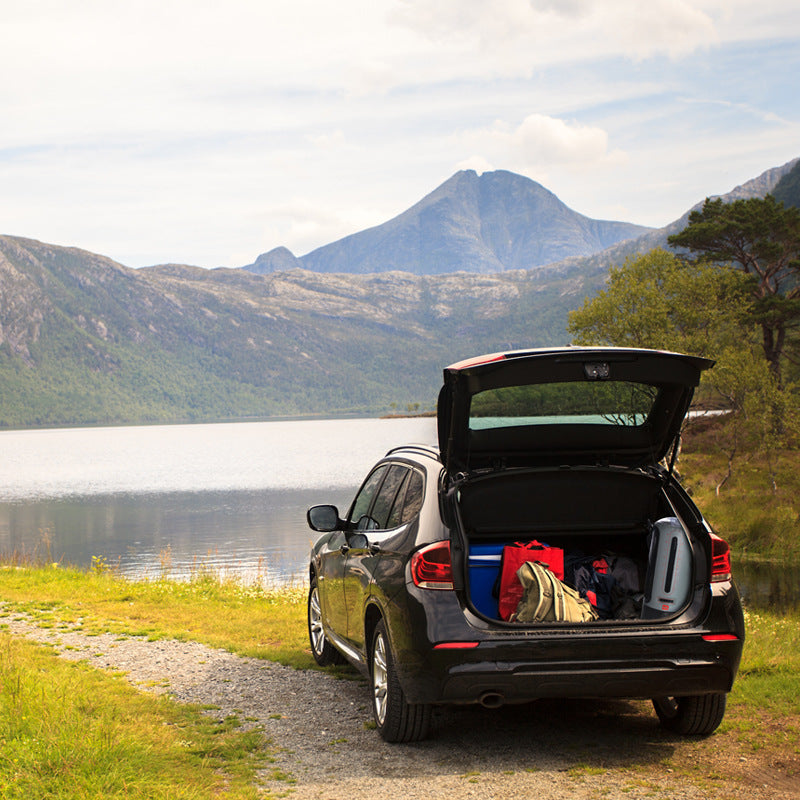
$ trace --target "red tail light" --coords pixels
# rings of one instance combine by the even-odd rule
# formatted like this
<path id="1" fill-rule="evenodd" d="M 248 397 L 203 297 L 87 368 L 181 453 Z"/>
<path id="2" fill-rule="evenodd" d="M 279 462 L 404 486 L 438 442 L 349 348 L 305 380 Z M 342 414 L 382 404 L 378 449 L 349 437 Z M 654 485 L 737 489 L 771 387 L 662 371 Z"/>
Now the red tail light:
<path id="1" fill-rule="evenodd" d="M 440 541 L 422 548 L 413 554 L 411 560 L 411 573 L 414 584 L 421 588 L 432 589 L 453 589 L 453 582 L 450 545 L 450 541 Z"/>
<path id="2" fill-rule="evenodd" d="M 729 581 L 731 578 L 731 570 L 730 549 L 728 543 L 720 537 L 713 533 L 711 534 L 712 552 L 712 559 L 711 582 L 718 582 Z"/>
<path id="3" fill-rule="evenodd" d="M 473 649 L 479 647 L 479 642 L 475 641 L 466 641 L 462 642 L 443 642 L 435 645 L 433 650 Z"/>

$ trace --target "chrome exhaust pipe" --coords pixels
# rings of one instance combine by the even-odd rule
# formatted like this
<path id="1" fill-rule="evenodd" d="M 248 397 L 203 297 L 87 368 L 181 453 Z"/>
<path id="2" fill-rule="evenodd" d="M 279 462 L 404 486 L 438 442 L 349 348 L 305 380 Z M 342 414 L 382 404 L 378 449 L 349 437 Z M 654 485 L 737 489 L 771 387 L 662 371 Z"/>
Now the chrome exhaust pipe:
<path id="1" fill-rule="evenodd" d="M 497 692 L 486 692 L 480 697 L 479 701 L 482 706 L 489 709 L 496 709 L 500 707 L 504 704 L 504 699 L 503 695 Z"/>

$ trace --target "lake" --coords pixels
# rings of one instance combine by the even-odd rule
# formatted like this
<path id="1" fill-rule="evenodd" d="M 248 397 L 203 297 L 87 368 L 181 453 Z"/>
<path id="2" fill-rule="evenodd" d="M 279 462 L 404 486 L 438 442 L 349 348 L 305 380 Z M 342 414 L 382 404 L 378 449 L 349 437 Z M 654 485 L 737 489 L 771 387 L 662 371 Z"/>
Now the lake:
<path id="1" fill-rule="evenodd" d="M 98 558 L 129 577 L 186 576 L 204 565 L 228 573 L 280 583 L 303 581 L 313 535 L 304 521 L 307 507 L 316 503 L 333 502 L 344 511 L 371 465 L 395 445 L 409 442 L 436 443 L 435 418 L 288 420 L 210 424 L 0 431 L 0 552 L 21 552 L 87 568 Z M 750 606 L 769 606 L 780 609 L 800 607 L 800 569 L 737 563 L 735 570 L 740 587 Z"/>
<path id="2" fill-rule="evenodd" d="M 434 418 L 386 419 L 302 420 L 210 424 L 0 431 L 0 551 L 32 553 L 84 567 L 98 556 L 127 576 L 186 575 L 203 564 L 235 573 L 255 573 L 281 583 L 304 576 L 313 534 L 304 522 L 307 506 L 330 501 L 345 509 L 372 464 L 393 446 L 407 441 L 435 443 Z"/>

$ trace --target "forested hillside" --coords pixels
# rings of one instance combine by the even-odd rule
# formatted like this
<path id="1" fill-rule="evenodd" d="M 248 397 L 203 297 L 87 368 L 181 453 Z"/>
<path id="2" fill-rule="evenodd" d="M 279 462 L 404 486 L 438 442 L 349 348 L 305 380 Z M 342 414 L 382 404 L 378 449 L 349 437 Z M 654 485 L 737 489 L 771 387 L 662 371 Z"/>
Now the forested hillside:
<path id="1" fill-rule="evenodd" d="M 108 423 L 332 413 L 381 413 L 413 403 L 433 407 L 443 365 L 486 349 L 563 343 L 566 313 L 582 296 L 583 279 L 554 269 L 547 276 L 523 272 L 494 276 L 471 275 L 418 277 L 400 273 L 366 276 L 324 275 L 299 270 L 264 277 L 239 270 L 211 270 L 175 265 L 134 271 L 89 252 L 10 237 L 0 237 L 0 292 L 7 299 L 0 311 L 0 426 Z"/>

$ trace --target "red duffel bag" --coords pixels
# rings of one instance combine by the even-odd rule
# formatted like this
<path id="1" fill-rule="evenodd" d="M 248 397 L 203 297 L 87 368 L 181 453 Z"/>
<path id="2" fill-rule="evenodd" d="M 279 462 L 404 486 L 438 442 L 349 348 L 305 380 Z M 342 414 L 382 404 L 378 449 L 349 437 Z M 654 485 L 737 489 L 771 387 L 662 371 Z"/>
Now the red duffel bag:
<path id="1" fill-rule="evenodd" d="M 523 593 L 523 588 L 516 574 L 522 564 L 529 561 L 541 563 L 552 571 L 559 580 L 564 580 L 564 552 L 562 548 L 551 547 L 535 540 L 528 543 L 519 542 L 512 545 L 508 545 L 503 548 L 498 605 L 500 618 L 507 621 L 516 610 Z"/>

